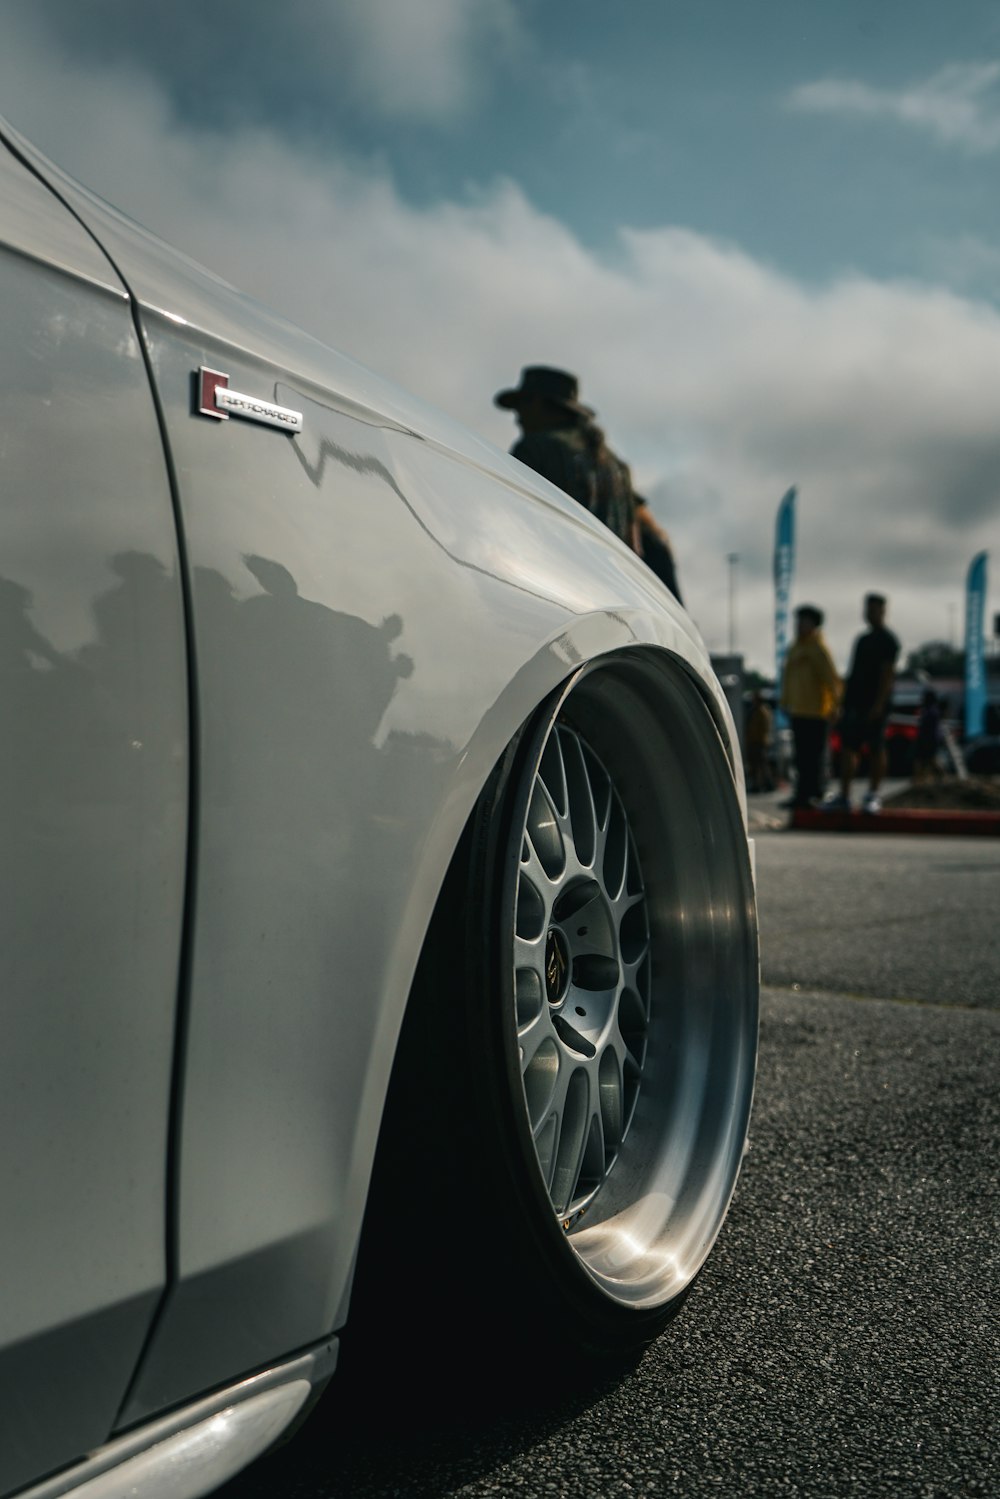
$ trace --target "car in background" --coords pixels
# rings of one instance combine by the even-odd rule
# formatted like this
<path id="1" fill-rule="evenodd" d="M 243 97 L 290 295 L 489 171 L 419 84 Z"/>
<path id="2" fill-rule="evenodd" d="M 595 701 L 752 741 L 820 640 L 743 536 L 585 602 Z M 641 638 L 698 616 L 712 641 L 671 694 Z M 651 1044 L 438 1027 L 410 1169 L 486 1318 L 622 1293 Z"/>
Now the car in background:
<path id="1" fill-rule="evenodd" d="M 0 549 L 3 1045 L 0 1049 L 0 1494 L 205 1494 L 271 1444 L 333 1374 L 358 1285 L 411 1347 L 465 1337 L 467 1377 L 502 1344 L 519 1363 L 641 1349 L 679 1308 L 721 1229 L 744 1151 L 756 1059 L 758 967 L 754 890 L 738 745 L 721 690 L 693 624 L 644 565 L 587 513 L 528 469 L 247 299 L 101 202 L 0 123 L 0 305 L 3 315 Z"/>
<path id="2" fill-rule="evenodd" d="M 942 758 L 949 762 L 961 737 L 960 704 L 964 693 L 960 682 L 931 680 L 922 673 L 900 672 L 895 677 L 890 708 L 885 727 L 886 773 L 891 778 L 910 778 L 914 775 L 915 752 L 923 693 L 931 686 L 938 694 L 941 710 Z M 839 728 L 835 723 L 829 735 L 829 751 L 834 774 L 839 774 L 839 759 L 841 747 Z M 858 774 L 868 773 L 868 750 L 863 746 L 858 763 Z"/>
<path id="3" fill-rule="evenodd" d="M 914 772 L 915 752 L 919 721 L 924 692 L 929 684 L 923 676 L 901 671 L 895 677 L 889 715 L 886 723 L 885 736 L 888 776 L 898 778 L 911 778 Z M 941 693 L 942 728 L 948 730 L 953 728 L 947 695 Z"/>

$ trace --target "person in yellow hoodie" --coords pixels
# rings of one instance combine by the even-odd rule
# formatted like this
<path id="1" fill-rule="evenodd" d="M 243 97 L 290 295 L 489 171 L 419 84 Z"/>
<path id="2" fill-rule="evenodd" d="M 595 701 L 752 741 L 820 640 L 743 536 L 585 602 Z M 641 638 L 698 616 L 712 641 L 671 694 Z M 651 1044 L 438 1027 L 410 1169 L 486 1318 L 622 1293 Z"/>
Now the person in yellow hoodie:
<path id="1" fill-rule="evenodd" d="M 843 685 L 822 635 L 823 612 L 808 603 L 796 609 L 796 638 L 786 654 L 782 682 L 781 707 L 789 716 L 794 740 L 796 768 L 796 786 L 791 806 L 802 807 L 821 800 L 823 793 L 825 756 L 828 728 L 838 709 Z"/>

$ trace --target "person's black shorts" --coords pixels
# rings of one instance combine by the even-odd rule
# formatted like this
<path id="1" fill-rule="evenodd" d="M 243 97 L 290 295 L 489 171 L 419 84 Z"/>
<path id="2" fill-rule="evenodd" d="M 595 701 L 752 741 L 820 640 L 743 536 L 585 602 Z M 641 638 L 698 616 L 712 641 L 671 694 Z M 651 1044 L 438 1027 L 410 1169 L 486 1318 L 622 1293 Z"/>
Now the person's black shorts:
<path id="1" fill-rule="evenodd" d="M 843 715 L 840 725 L 840 732 L 843 746 L 857 753 L 865 746 L 873 753 L 883 748 L 886 720 L 885 716 L 875 719 L 870 718 L 865 710 L 847 709 Z"/>

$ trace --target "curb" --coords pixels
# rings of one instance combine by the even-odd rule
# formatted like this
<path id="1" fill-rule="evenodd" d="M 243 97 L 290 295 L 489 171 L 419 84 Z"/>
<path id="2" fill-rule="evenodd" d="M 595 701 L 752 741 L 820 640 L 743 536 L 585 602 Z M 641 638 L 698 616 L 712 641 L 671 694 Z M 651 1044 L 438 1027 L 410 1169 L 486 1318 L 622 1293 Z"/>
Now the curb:
<path id="1" fill-rule="evenodd" d="M 929 809 L 892 809 L 869 815 L 861 811 L 829 812 L 811 808 L 798 808 L 793 811 L 790 827 L 797 830 L 899 834 L 929 834 L 958 836 L 1000 836 L 1000 812 Z"/>

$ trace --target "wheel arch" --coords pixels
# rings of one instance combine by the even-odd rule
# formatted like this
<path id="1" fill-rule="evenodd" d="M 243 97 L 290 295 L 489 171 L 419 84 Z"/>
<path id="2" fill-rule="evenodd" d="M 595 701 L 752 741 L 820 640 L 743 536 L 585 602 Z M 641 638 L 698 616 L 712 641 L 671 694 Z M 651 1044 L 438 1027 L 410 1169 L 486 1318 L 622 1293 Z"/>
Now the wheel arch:
<path id="1" fill-rule="evenodd" d="M 704 836 L 730 848 L 745 838 L 745 823 L 733 771 L 725 715 L 714 711 L 711 686 L 700 681 L 695 665 L 647 641 L 592 655 L 552 683 L 550 692 L 504 727 L 510 730 L 493 757 L 462 827 L 437 894 L 394 1051 L 395 1068 L 386 1088 L 369 1218 L 362 1242 L 362 1271 L 359 1283 L 359 1344 L 372 1342 L 371 1318 L 407 1290 L 412 1267 L 408 1253 L 385 1252 L 386 1207 L 399 1185 L 399 1171 L 407 1178 L 426 1165 L 419 1142 L 426 1137 L 421 1115 L 436 1085 L 426 1076 L 432 1069 L 413 1065 L 427 1016 L 423 1008 L 442 971 L 440 955 L 450 916 L 452 940 L 473 956 L 478 945 L 490 951 L 498 922 L 483 889 L 467 880 L 471 869 L 490 867 L 507 834 L 480 814 L 483 806 L 504 808 L 516 839 L 518 812 L 508 799 L 508 787 L 523 799 L 548 732 L 558 722 L 586 721 L 590 734 L 622 683 L 627 686 L 616 722 L 621 727 L 628 704 L 646 700 L 641 733 L 658 717 L 668 738 L 671 712 L 678 714 L 681 736 L 700 726 L 687 761 L 685 747 L 678 748 L 676 764 L 684 763 L 686 775 L 697 777 L 702 759 L 719 790 L 718 803 L 707 812 L 717 825 Z M 737 858 L 738 869 L 718 885 L 735 910 L 709 922 L 701 935 L 703 948 L 742 931 L 742 946 L 733 963 L 738 993 L 730 1006 L 709 997 L 712 979 L 704 981 L 689 1011 L 706 999 L 714 1017 L 704 1025 L 704 1039 L 715 1045 L 721 1030 L 743 1007 L 743 1018 L 729 1052 L 730 1076 L 720 1084 L 721 1114 L 732 1104 L 730 1125 L 719 1122 L 719 1108 L 712 1129 L 719 1139 L 712 1214 L 691 1202 L 678 1241 L 689 1257 L 670 1295 L 671 1311 L 678 1309 L 721 1225 L 735 1184 L 752 1096 L 753 1067 L 747 1049 L 756 1050 L 756 985 L 758 977 L 752 870 L 748 857 Z M 614 1316 L 620 1318 L 623 1304 L 631 1337 L 651 1336 L 663 1314 L 661 1285 L 654 1293 L 637 1281 L 636 1289 L 623 1297 Z M 604 1243 L 582 1255 L 574 1273 L 577 1284 L 566 1297 L 570 1308 L 592 1301 L 609 1253 Z M 508 1127 L 515 1119 L 501 1093 L 485 1088 L 473 1111 L 506 1119 Z M 439 1281 L 449 1286 L 449 1270 L 430 1266 L 422 1244 L 416 1258 L 423 1266 L 422 1293 Z M 549 1255 L 558 1236 L 556 1223 L 545 1224 L 545 1211 L 534 1213 L 538 1244 Z M 510 1179 L 505 1190 L 520 1201 L 525 1222 L 532 1221 L 531 1189 Z M 455 909 L 482 911 L 483 922 L 454 933 Z M 494 1055 L 497 1038 L 484 1030 L 478 1037 L 478 1049 Z M 684 832 L 690 836 L 699 814 L 687 812 Z M 458 1237 L 464 1242 L 475 1229 L 467 1218 Z M 474 995 L 498 992 L 486 981 Z M 475 1253 L 471 1241 L 456 1254 Z M 675 1178 L 690 1199 L 681 1171 Z M 400 1209 L 395 1221 L 407 1222 L 407 1211 Z M 717 959 L 715 982 L 726 965 Z M 699 1124 L 700 1137 L 706 1141 L 710 1130 Z M 433 1226 L 436 1212 L 429 1207 L 427 1221 Z M 653 765 L 648 756 L 643 768 L 647 773 Z M 363 1366 L 366 1349 L 356 1350 Z M 355 1326 L 348 1320 L 348 1341 Z M 504 902 L 511 904 L 509 887 Z"/>
<path id="2" fill-rule="evenodd" d="M 701 655 L 700 643 L 690 638 L 679 642 L 681 649 L 669 649 L 659 639 L 641 636 L 636 621 L 617 611 L 601 618 L 592 615 L 555 635 L 518 676 L 528 673 L 533 689 L 524 697 L 516 678 L 482 721 L 474 741 L 468 747 L 464 815 L 450 822 L 451 839 L 412 961 L 410 977 L 396 1005 L 386 1008 L 386 1024 L 392 1031 L 378 1057 L 374 1052 L 371 1085 L 379 1091 L 377 1110 L 378 1125 L 365 1172 L 366 1189 L 388 1121 L 391 1129 L 393 1076 L 421 962 L 446 903 L 454 897 L 452 885 L 467 842 L 474 835 L 477 810 L 491 780 L 510 774 L 533 753 L 532 743 L 590 677 L 606 685 L 618 678 L 628 679 L 646 697 L 650 710 L 667 723 L 673 711 L 702 717 L 707 738 L 715 742 L 718 754 L 712 773 L 730 778 L 740 820 L 745 834 L 745 806 L 741 764 L 726 700 Z M 583 656 L 578 647 L 581 634 L 592 646 L 598 634 L 604 634 L 609 648 Z M 748 902 L 753 903 L 753 868 L 748 856 L 746 888 Z M 347 1319 L 351 1288 L 348 1284 L 340 1316 Z M 758 962 L 755 917 L 753 963 Z"/>
<path id="3" fill-rule="evenodd" d="M 464 752 L 461 775 L 455 780 L 424 861 L 434 894 L 418 908 L 415 930 L 403 947 L 409 975 L 390 990 L 384 1010 L 385 1028 L 377 1043 L 382 1063 L 371 1083 L 375 1090 L 377 1118 L 381 1121 L 400 1032 L 412 992 L 412 979 L 454 863 L 480 798 L 511 742 L 535 721 L 557 709 L 582 676 L 598 668 L 604 674 L 641 669 L 651 707 L 666 715 L 679 701 L 700 707 L 711 722 L 730 773 L 745 821 L 742 767 L 732 720 L 724 694 L 715 679 L 700 641 L 680 630 L 666 645 L 662 620 L 615 611 L 579 617 L 552 637 L 519 671 L 484 716 Z"/>

